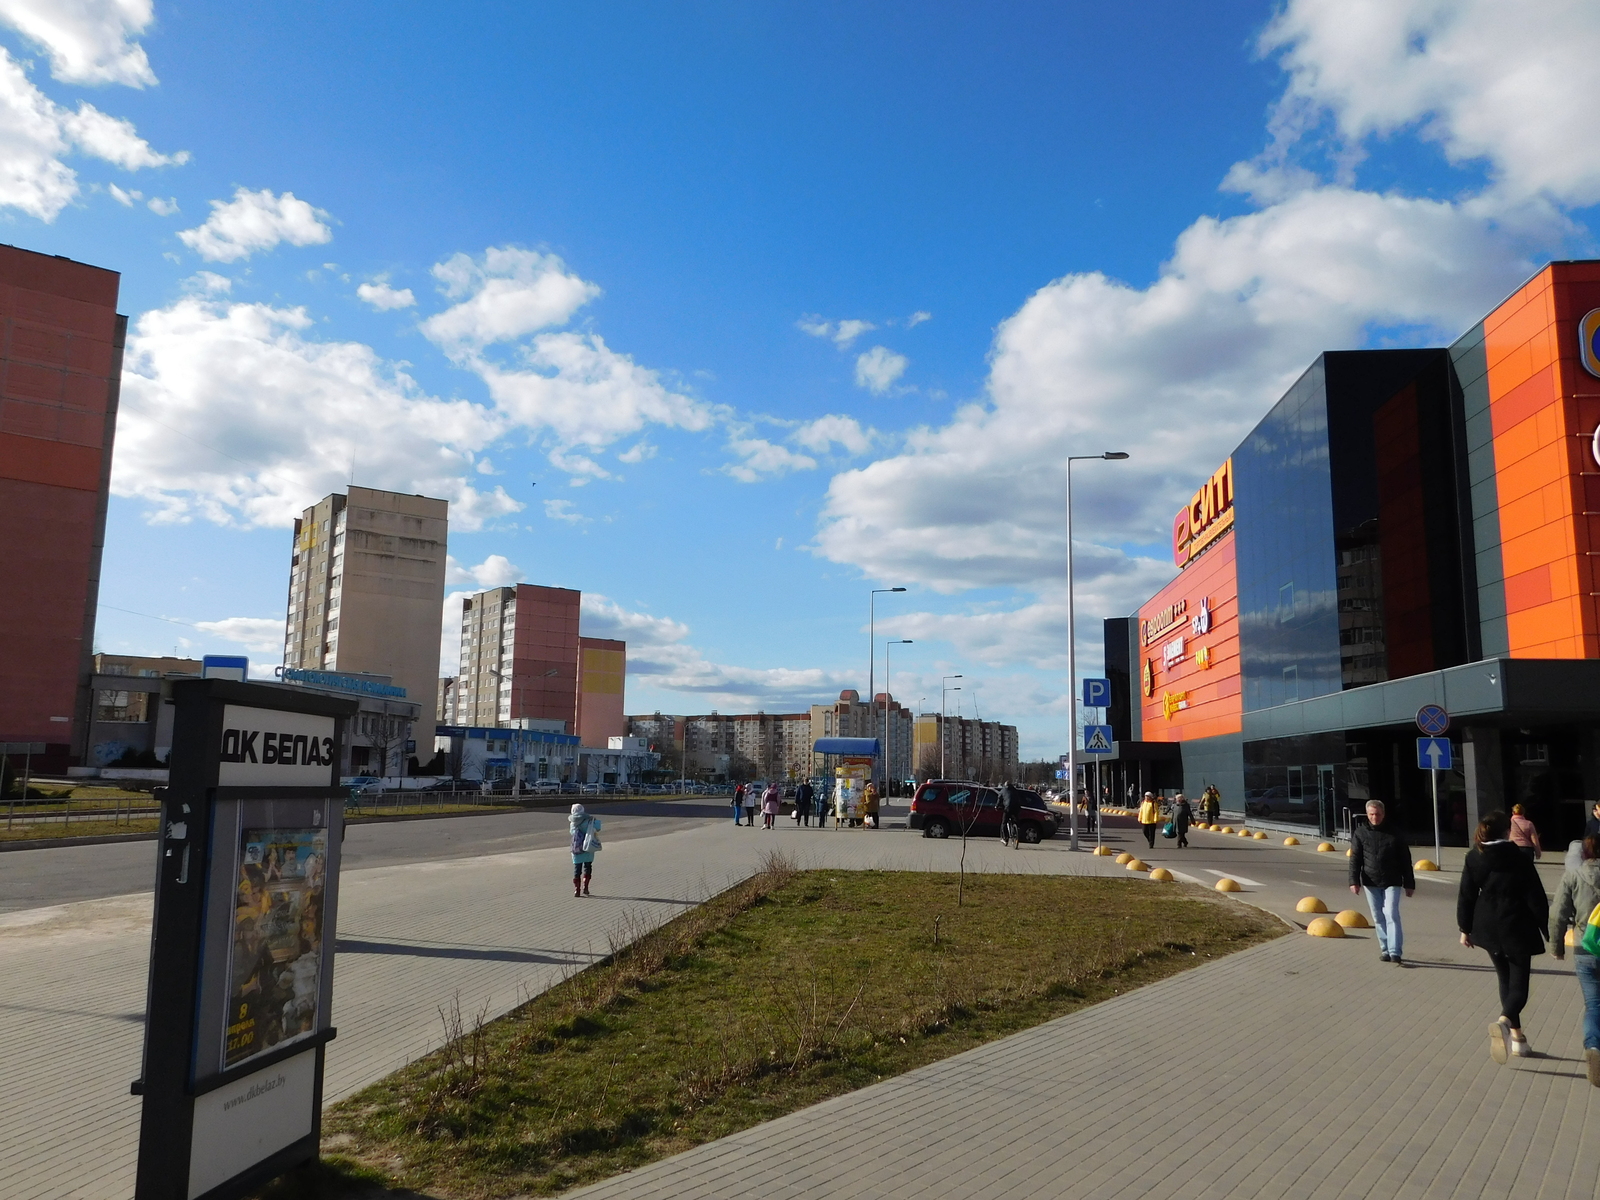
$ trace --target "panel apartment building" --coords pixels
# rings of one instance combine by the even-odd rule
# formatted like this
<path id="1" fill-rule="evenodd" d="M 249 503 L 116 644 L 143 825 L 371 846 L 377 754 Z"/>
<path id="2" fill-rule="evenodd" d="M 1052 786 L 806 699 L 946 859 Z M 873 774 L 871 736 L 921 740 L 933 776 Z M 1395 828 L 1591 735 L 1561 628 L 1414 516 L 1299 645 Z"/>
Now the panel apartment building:
<path id="1" fill-rule="evenodd" d="M 7 246 L 0 246 L 0 512 L 0 560 L 12 585 L 0 590 L 0 742 L 44 745 L 44 752 L 33 756 L 32 769 L 64 772 L 70 762 L 82 762 L 94 700 L 89 683 L 126 320 L 116 312 L 120 277 L 117 272 Z"/>
<path id="2" fill-rule="evenodd" d="M 405 690 L 405 698 L 428 717 L 436 710 L 449 503 L 444 500 L 351 486 L 347 494 L 330 494 L 295 520 L 284 659 L 285 667 L 334 673 L 376 675 Z"/>
<path id="3" fill-rule="evenodd" d="M 463 601 L 460 673 L 451 686 L 451 704 L 440 709 L 449 724 L 466 727 L 504 728 L 520 721 L 560 721 L 588 747 L 607 748 L 611 738 L 625 735 L 624 696 L 626 672 L 626 642 L 580 635 L 581 591 L 521 583 L 479 593 Z"/>

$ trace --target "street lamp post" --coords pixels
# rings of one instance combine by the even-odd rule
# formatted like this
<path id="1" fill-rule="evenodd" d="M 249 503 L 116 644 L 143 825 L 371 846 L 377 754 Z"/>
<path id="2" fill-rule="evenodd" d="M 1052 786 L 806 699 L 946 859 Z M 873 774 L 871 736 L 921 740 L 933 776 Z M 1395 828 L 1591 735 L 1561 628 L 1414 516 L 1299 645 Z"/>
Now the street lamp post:
<path id="1" fill-rule="evenodd" d="M 896 644 L 915 644 L 911 639 L 886 640 L 885 649 L 886 675 L 884 717 L 884 782 L 886 799 L 891 766 L 890 751 L 890 722 L 889 718 L 890 676 L 889 646 Z"/>
<path id="2" fill-rule="evenodd" d="M 869 712 L 875 701 L 875 595 L 882 593 L 902 593 L 906 591 L 906 587 L 893 587 L 881 589 L 871 589 L 869 593 L 869 679 L 868 700 Z"/>
<path id="3" fill-rule="evenodd" d="M 1106 452 L 1096 455 L 1068 456 L 1066 464 L 1066 493 L 1067 585 L 1069 725 L 1068 785 L 1070 824 L 1070 851 L 1079 850 L 1078 800 L 1076 771 L 1078 733 L 1077 720 L 1077 686 L 1075 656 L 1075 620 L 1073 590 L 1073 557 L 1071 467 L 1072 462 L 1097 459 L 1106 460 L 1125 460 L 1130 456 L 1125 452 Z"/>
<path id="4" fill-rule="evenodd" d="M 953 674 L 942 678 L 941 713 L 941 721 L 939 729 L 940 741 L 940 779 L 946 778 L 945 752 L 947 735 L 946 725 L 947 721 L 946 698 L 948 690 L 962 690 L 959 685 L 953 688 L 948 687 L 948 680 L 965 678 L 963 674 Z"/>

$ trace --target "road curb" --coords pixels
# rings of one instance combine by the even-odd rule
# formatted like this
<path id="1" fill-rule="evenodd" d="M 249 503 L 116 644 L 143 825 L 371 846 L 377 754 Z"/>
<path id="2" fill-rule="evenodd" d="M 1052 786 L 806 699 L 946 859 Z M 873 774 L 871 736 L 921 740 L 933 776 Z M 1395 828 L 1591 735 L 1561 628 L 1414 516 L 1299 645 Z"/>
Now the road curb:
<path id="1" fill-rule="evenodd" d="M 80 837 L 7 840 L 0 843 L 0 852 L 56 848 L 154 840 L 159 836 L 156 831 L 110 835 L 96 835 Z"/>

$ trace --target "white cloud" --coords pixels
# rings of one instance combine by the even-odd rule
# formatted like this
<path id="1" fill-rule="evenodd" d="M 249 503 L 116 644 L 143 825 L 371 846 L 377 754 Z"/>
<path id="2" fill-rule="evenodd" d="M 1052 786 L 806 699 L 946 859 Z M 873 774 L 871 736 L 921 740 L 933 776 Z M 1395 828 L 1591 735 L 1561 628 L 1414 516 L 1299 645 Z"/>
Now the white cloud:
<path id="1" fill-rule="evenodd" d="M 831 321 L 816 315 L 806 315 L 797 322 L 797 327 L 810 336 L 832 340 L 839 349 L 846 349 L 860 336 L 877 328 L 872 322 L 859 319 L 850 319 Z"/>
<path id="2" fill-rule="evenodd" d="M 741 482 L 754 483 L 765 477 L 774 477 L 798 470 L 812 470 L 817 466 L 816 460 L 808 456 L 799 454 L 765 439 L 753 437 L 733 437 L 727 445 L 742 461 L 725 465 L 720 470 Z"/>
<path id="3" fill-rule="evenodd" d="M 75 112 L 61 112 L 60 121 L 64 135 L 86 153 L 131 171 L 143 168 L 185 163 L 191 158 L 187 150 L 168 155 L 155 152 L 144 139 L 140 138 L 131 122 L 107 115 L 85 102 L 81 102 Z"/>
<path id="4" fill-rule="evenodd" d="M 818 453 L 826 453 L 833 444 L 840 445 L 848 454 L 857 455 L 865 453 L 870 447 L 876 433 L 870 429 L 864 430 L 856 419 L 844 415 L 829 414 L 801 425 L 792 436 L 794 441 L 803 448 Z"/>
<path id="5" fill-rule="evenodd" d="M 314 341 L 308 335 L 313 320 L 303 309 L 277 309 L 261 304 L 226 304 L 192 295 L 139 317 L 128 342 L 113 480 L 114 492 L 150 502 L 160 520 L 204 519 L 243 526 L 284 526 L 309 503 L 348 484 L 354 467 L 357 483 L 449 499 L 452 529 L 472 529 L 523 507 L 500 487 L 484 492 L 471 484 L 473 456 L 499 437 L 505 425 L 497 413 L 463 400 L 443 400 L 426 394 L 401 370 L 361 343 Z"/>
<path id="6" fill-rule="evenodd" d="M 904 373 L 909 365 L 908 358 L 879 345 L 858 356 L 855 367 L 855 380 L 858 386 L 880 395 L 888 391 Z"/>
<path id="7" fill-rule="evenodd" d="M 1502 201 L 1515 203 L 1539 196 L 1577 207 L 1600 202 L 1600 140 L 1593 135 L 1593 109 L 1600 92 L 1600 7 L 1587 0 L 1449 0 L 1289 0 L 1260 39 L 1263 51 L 1277 54 L 1290 79 L 1277 116 L 1278 126 L 1291 132 L 1310 128 L 1322 114 L 1330 115 L 1339 134 L 1358 156 L 1363 140 L 1411 128 L 1440 146 L 1451 162 L 1486 161 Z"/>
<path id="8" fill-rule="evenodd" d="M 577 525 L 589 524 L 592 520 L 576 510 L 573 501 L 564 499 L 550 499 L 543 502 L 544 511 L 547 518 Z"/>
<path id="9" fill-rule="evenodd" d="M 515 340 L 546 328 L 565 324 L 578 309 L 601 294 L 599 287 L 567 271 L 560 257 L 511 248 L 489 248 L 480 262 L 461 252 L 434 266 L 433 272 L 448 297 L 465 299 L 422 323 L 425 334 L 448 353 L 459 354 L 495 343 Z"/>
<path id="10" fill-rule="evenodd" d="M 909 329 L 932 319 L 932 313 L 925 310 L 918 310 L 909 316 L 905 322 L 905 327 Z"/>
<path id="11" fill-rule="evenodd" d="M 148 209 L 159 216 L 170 216 L 175 214 L 180 210 L 175 198 L 164 199 L 157 197 L 152 197 L 147 204 Z"/>
<path id="12" fill-rule="evenodd" d="M 126 191 L 113 183 L 106 186 L 109 194 L 119 203 L 126 207 L 132 207 L 135 202 L 143 198 L 138 190 Z"/>
<path id="13" fill-rule="evenodd" d="M 510 248 L 489 248 L 480 260 L 459 253 L 432 270 L 456 305 L 422 322 L 423 332 L 456 361 L 482 378 L 499 412 L 510 423 L 547 437 L 551 464 L 585 479 L 610 477 L 597 462 L 576 450 L 598 451 L 653 424 L 695 431 L 710 427 L 716 414 L 712 406 L 665 386 L 659 372 L 639 365 L 629 356 L 612 350 L 598 334 L 551 329 L 567 322 L 578 308 L 600 294 L 600 288 L 569 272 L 558 257 Z M 489 347 L 512 342 L 502 357 L 490 357 Z"/>
<path id="14" fill-rule="evenodd" d="M 996 332 L 985 396 L 940 428 L 912 430 L 901 453 L 832 479 L 817 544 L 825 555 L 879 577 L 918 581 L 949 591 L 983 585 L 1048 586 L 1062 569 L 1062 457 L 1122 448 L 1134 455 L 1128 463 L 1086 464 L 1075 478 L 1079 537 L 1106 546 L 1164 544 L 1172 512 L 1321 351 L 1362 346 L 1375 332 L 1397 330 L 1399 341 L 1439 344 L 1467 328 L 1538 266 L 1586 236 L 1559 207 L 1600 199 L 1600 141 L 1586 135 L 1584 98 L 1600 97 L 1600 10 L 1588 4 L 1389 3 L 1290 0 L 1263 39 L 1291 73 L 1285 96 L 1274 115 L 1269 152 L 1231 173 L 1229 185 L 1253 194 L 1263 207 L 1229 219 L 1198 218 L 1180 237 L 1154 284 L 1138 289 L 1092 272 L 1063 277 L 1040 289 Z M 1409 129 L 1439 144 L 1453 161 L 1483 160 L 1490 183 L 1480 192 L 1442 201 L 1360 189 L 1353 178 L 1367 139 Z M 1343 141 L 1328 153 L 1339 182 L 1325 182 L 1304 163 L 1327 149 L 1315 140 L 1330 125 Z M 1127 611 L 1148 584 L 1132 578 L 1110 611 Z"/>
<path id="15" fill-rule="evenodd" d="M 225 294 L 231 292 L 233 282 L 230 278 L 208 271 L 200 271 L 184 281 L 185 287 L 211 294 Z"/>
<path id="16" fill-rule="evenodd" d="M 793 711 L 836 697 L 841 688 L 864 686 L 849 672 L 817 668 L 750 668 L 714 663 L 688 641 L 691 629 L 681 622 L 625 609 L 604 595 L 584 592 L 581 602 L 581 629 L 584 635 L 627 640 L 629 681 L 639 678 L 651 686 L 692 695 L 699 706 L 735 710 Z"/>
<path id="17" fill-rule="evenodd" d="M 416 303 L 414 295 L 410 288 L 396 289 L 390 286 L 386 280 L 380 279 L 376 281 L 359 285 L 357 289 L 357 297 L 377 310 L 385 311 L 410 307 Z"/>
<path id="18" fill-rule="evenodd" d="M 524 580 L 524 572 L 503 555 L 493 554 L 486 557 L 484 561 L 474 566 L 465 566 L 452 556 L 447 554 L 445 582 L 447 586 L 475 585 L 478 590 L 509 586 Z"/>
<path id="19" fill-rule="evenodd" d="M 157 83 L 144 49 L 136 41 L 153 19 L 153 0 L 0 0 L 0 19 L 49 54 L 52 75 L 63 82 L 95 84 L 114 83 L 138 88 Z"/>
<path id="20" fill-rule="evenodd" d="M 323 220 L 328 214 L 287 192 L 276 196 L 267 188 L 254 193 L 240 186 L 231 201 L 211 200 L 212 213 L 202 225 L 179 233 L 178 238 L 207 261 L 234 262 L 260 251 L 270 250 L 282 242 L 300 246 L 327 243 L 333 232 Z"/>
<path id="21" fill-rule="evenodd" d="M 221 620 L 196 622 L 196 627 L 222 639 L 242 645 L 250 654 L 270 656 L 274 663 L 281 662 L 286 632 L 285 618 L 230 617 Z"/>
<path id="22" fill-rule="evenodd" d="M 42 94 L 28 78 L 25 68 L 0 46 L 0 207 L 12 207 L 48 223 L 80 193 L 76 173 L 61 160 L 76 146 L 82 152 L 130 169 L 184 160 L 188 155 L 161 155 L 152 150 L 126 122 L 106 115 L 84 102 L 75 112 L 61 107 Z"/>
<path id="23" fill-rule="evenodd" d="M 656 456 L 659 448 L 649 442 L 641 441 L 623 452 L 617 455 L 618 460 L 624 463 L 635 464 Z"/>

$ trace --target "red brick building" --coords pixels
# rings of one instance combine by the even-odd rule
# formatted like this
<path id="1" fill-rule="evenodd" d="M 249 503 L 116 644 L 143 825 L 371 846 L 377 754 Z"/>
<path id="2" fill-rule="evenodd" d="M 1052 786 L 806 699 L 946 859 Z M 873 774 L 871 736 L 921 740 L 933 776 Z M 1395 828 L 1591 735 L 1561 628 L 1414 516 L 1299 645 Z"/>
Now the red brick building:
<path id="1" fill-rule="evenodd" d="M 88 689 L 126 321 L 117 311 L 119 273 L 61 258 L 0 245 L 0 510 L 5 513 L 0 551 L 8 586 L 0 589 L 0 742 L 46 744 L 44 756 L 34 756 L 34 769 L 64 770 L 70 759 L 81 759 L 91 700 Z"/>

